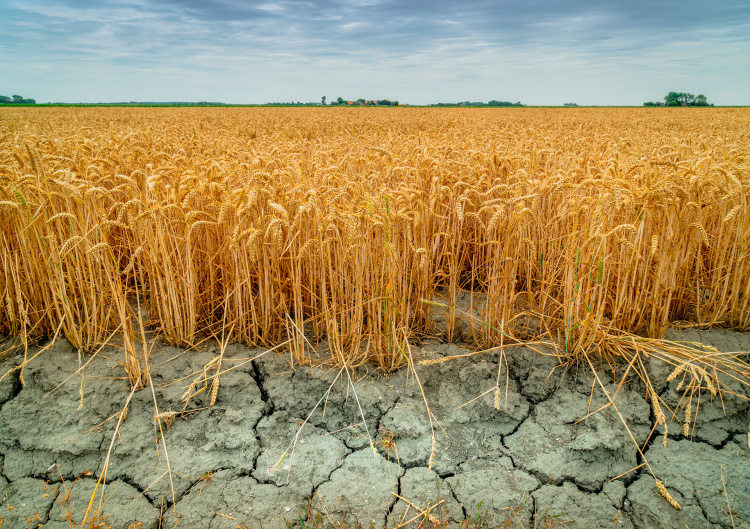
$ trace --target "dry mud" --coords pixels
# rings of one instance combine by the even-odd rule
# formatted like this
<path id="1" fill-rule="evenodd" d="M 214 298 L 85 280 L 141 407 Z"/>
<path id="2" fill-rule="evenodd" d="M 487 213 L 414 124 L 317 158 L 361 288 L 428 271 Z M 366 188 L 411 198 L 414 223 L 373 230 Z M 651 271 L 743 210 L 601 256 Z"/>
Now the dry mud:
<path id="1" fill-rule="evenodd" d="M 209 408 L 207 390 L 164 432 L 166 454 L 154 426 L 154 401 L 149 388 L 134 393 L 120 432 L 115 436 L 116 414 L 121 411 L 129 393 L 117 350 L 104 350 L 94 358 L 79 358 L 66 341 L 57 343 L 26 368 L 23 386 L 16 371 L 0 382 L 0 514 L 4 528 L 27 527 L 66 528 L 82 520 L 111 447 L 104 491 L 100 485 L 91 509 L 114 528 L 143 527 L 268 528 L 298 526 L 308 512 L 319 512 L 332 520 L 391 528 L 420 514 L 414 509 L 438 505 L 430 513 L 451 528 L 468 521 L 468 527 L 663 527 L 750 527 L 750 453 L 748 446 L 750 403 L 740 398 L 713 399 L 703 394 L 692 437 L 684 439 L 678 417 L 674 417 L 666 447 L 640 381 L 632 381 L 618 390 L 615 403 L 630 432 L 611 405 L 580 422 L 608 401 L 588 368 L 565 372 L 556 368 L 556 360 L 520 346 L 509 350 L 500 377 L 500 410 L 495 410 L 493 391 L 498 375 L 498 354 L 489 353 L 416 368 L 422 385 L 404 370 L 386 378 L 358 369 L 350 382 L 344 373 L 305 368 L 290 369 L 286 357 L 269 354 L 251 362 L 242 361 L 263 352 L 229 345 L 222 367 L 239 366 L 222 376 L 216 404 Z M 218 352 L 215 347 L 187 353 L 172 347 L 156 346 L 151 357 L 154 392 L 160 412 L 182 410 L 181 397 L 189 383 Z M 724 351 L 750 351 L 750 336 L 724 330 L 700 331 L 670 331 L 670 338 L 708 343 Z M 680 400 L 676 381 L 665 383 L 670 368 L 653 359 L 650 366 L 657 391 L 673 409 Z M 651 467 L 683 509 L 677 511 L 660 496 L 631 436 L 640 444 Z M 466 349 L 436 342 L 422 343 L 418 353 L 429 359 L 468 353 Z M 13 351 L 0 360 L 3 374 L 22 360 Z M 432 429 L 422 394 L 431 407 L 436 444 L 431 468 Z M 609 393 L 616 394 L 611 374 L 601 371 Z"/>

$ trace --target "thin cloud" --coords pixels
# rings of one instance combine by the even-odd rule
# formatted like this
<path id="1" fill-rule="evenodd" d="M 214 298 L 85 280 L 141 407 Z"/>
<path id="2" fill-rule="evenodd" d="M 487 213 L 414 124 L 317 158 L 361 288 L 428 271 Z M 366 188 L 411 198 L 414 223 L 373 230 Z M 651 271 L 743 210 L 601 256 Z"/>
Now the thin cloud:
<path id="1" fill-rule="evenodd" d="M 414 103 L 466 100 L 512 99 L 531 104 L 556 104 L 573 100 L 583 104 L 638 104 L 648 99 L 658 99 L 670 90 L 701 92 L 718 104 L 750 104 L 750 3 L 734 0 L 711 4 L 694 1 L 652 1 L 530 0 L 524 3 L 488 0 L 415 2 L 411 1 L 267 0 L 246 2 L 223 0 L 27 0 L 0 5 L 0 69 L 6 90 L 42 101 L 185 100 L 221 100 L 240 103 L 319 99 L 321 95 L 372 98 L 387 97 Z"/>

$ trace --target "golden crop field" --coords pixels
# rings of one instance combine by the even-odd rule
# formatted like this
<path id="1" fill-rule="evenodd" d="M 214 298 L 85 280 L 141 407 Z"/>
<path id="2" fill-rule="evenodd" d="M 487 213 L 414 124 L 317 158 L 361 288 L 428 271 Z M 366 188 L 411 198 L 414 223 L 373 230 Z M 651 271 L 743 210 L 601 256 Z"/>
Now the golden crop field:
<path id="1" fill-rule="evenodd" d="M 55 109 L 3 109 L 0 114 L 0 231 L 2 235 L 0 331 L 30 342 L 58 334 L 85 352 L 121 333 L 136 379 L 140 355 L 137 345 L 139 313 L 173 345 L 190 345 L 209 333 L 253 345 L 287 344 L 300 363 L 310 359 L 306 336 L 327 340 L 335 362 L 351 366 L 371 363 L 388 372 L 404 364 L 409 341 L 436 332 L 431 313 L 445 311 L 447 339 L 455 339 L 458 298 L 468 291 L 479 326 L 463 340 L 485 348 L 519 340 L 545 339 L 571 357 L 597 349 L 616 353 L 632 335 L 661 339 L 670 321 L 750 328 L 750 109 L 235 109 L 59 108 Z"/>

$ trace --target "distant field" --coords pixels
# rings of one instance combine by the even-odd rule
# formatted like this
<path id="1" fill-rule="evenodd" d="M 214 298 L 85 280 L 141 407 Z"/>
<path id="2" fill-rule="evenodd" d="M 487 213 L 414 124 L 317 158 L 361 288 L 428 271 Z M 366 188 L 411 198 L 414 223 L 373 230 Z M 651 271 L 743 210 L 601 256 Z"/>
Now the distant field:
<path id="1" fill-rule="evenodd" d="M 407 341 L 440 331 L 453 340 L 461 313 L 455 309 L 464 291 L 474 291 L 472 312 L 482 323 L 462 339 L 485 347 L 534 337 L 554 341 L 570 356 L 605 346 L 625 333 L 660 338 L 671 321 L 750 328 L 750 109 L 250 109 L 0 108 L 0 295 L 0 331 L 31 341 L 60 332 L 78 349 L 88 351 L 117 331 L 135 356 L 135 303 L 143 304 L 148 321 L 172 344 L 192 344 L 211 332 L 253 345 L 288 343 L 300 362 L 307 358 L 306 338 L 326 339 L 339 364 L 372 363 L 389 372 L 404 363 Z M 445 311 L 446 326 L 434 327 L 434 311 Z"/>

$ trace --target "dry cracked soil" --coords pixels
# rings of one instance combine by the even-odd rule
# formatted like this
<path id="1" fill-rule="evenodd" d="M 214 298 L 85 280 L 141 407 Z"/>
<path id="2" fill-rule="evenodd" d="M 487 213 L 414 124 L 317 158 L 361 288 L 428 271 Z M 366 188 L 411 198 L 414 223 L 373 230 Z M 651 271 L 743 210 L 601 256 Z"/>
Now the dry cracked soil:
<path id="1" fill-rule="evenodd" d="M 247 361 L 263 352 L 231 344 L 224 353 L 220 388 L 214 406 L 208 406 L 209 390 L 195 397 L 185 411 L 181 398 L 190 382 L 219 352 L 216 346 L 189 352 L 166 346 L 155 346 L 150 359 L 155 399 L 160 412 L 180 411 L 161 439 L 154 421 L 154 398 L 149 388 L 135 392 L 118 433 L 114 429 L 129 392 L 117 349 L 104 349 L 94 357 L 79 357 L 69 344 L 61 340 L 25 368 L 23 385 L 16 369 L 0 383 L 0 516 L 5 528 L 41 527 L 59 529 L 80 525 L 92 497 L 91 513 L 115 527 L 270 528 L 302 525 L 301 519 L 318 512 L 324 519 L 381 528 L 424 522 L 424 509 L 447 527 L 685 528 L 750 528 L 750 406 L 746 386 L 726 381 L 741 397 L 713 398 L 705 391 L 688 439 L 683 436 L 679 417 L 666 413 L 672 425 L 666 447 L 642 383 L 637 378 L 619 387 L 612 373 L 598 372 L 620 415 L 613 409 L 589 368 L 562 370 L 555 359 L 522 347 L 508 348 L 501 372 L 499 410 L 494 404 L 500 354 L 487 353 L 417 367 L 421 387 L 406 369 L 387 377 L 359 369 L 351 374 L 308 368 L 291 369 L 286 357 L 269 354 Z M 750 351 L 750 336 L 726 330 L 670 332 L 669 338 L 706 343 L 725 351 Z M 648 366 L 657 392 L 672 410 L 680 403 L 679 381 L 665 382 L 672 368 L 653 358 Z M 469 353 L 459 346 L 426 340 L 415 351 L 428 360 Z M 635 442 L 642 446 L 647 462 L 683 509 L 677 510 L 660 496 Z M 20 364 L 23 356 L 0 338 L 2 374 Z M 107 460 L 106 486 L 98 484 Z"/>

